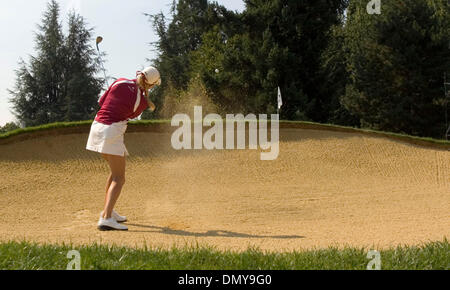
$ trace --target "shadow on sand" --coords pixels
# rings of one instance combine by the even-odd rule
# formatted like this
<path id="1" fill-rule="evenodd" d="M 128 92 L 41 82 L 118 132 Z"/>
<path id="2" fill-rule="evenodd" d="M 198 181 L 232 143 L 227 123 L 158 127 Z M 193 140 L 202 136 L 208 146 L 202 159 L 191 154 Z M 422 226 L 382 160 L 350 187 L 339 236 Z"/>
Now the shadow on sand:
<path id="1" fill-rule="evenodd" d="M 218 230 L 212 230 L 205 232 L 192 232 L 183 230 L 179 230 L 171 229 L 167 227 L 162 227 L 147 225 L 136 224 L 132 224 L 128 223 L 127 225 L 140 228 L 152 229 L 150 230 L 128 230 L 131 232 L 156 233 L 171 235 L 183 236 L 200 237 L 219 237 L 242 238 L 261 238 L 284 239 L 296 239 L 305 238 L 304 236 L 292 235 L 255 235 L 228 231 Z"/>

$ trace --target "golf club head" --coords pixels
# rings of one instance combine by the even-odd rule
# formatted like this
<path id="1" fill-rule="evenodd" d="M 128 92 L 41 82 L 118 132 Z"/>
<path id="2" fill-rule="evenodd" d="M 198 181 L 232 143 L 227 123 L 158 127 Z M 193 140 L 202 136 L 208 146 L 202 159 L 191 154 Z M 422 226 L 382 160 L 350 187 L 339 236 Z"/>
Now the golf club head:
<path id="1" fill-rule="evenodd" d="M 98 36 L 96 39 L 96 45 L 98 52 L 99 50 L 99 45 L 98 47 L 99 43 L 101 43 L 103 39 L 101 36 Z"/>

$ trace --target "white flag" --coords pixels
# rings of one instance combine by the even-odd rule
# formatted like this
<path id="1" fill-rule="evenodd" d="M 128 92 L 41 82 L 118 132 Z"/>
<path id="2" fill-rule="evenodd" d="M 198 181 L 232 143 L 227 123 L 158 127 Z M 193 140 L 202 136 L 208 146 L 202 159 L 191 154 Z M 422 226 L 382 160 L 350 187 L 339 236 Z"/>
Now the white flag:
<path id="1" fill-rule="evenodd" d="M 281 91 L 279 87 L 278 88 L 278 109 L 280 109 L 283 104 L 282 101 Z"/>

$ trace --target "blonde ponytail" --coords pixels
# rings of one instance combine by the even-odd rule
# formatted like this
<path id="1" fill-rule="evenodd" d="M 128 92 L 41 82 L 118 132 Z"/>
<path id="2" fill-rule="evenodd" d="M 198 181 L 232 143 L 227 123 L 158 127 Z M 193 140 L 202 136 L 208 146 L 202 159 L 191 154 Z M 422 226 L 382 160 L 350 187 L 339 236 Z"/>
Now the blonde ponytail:
<path id="1" fill-rule="evenodd" d="M 144 93 L 145 97 L 148 98 L 148 94 L 150 87 L 145 81 L 145 79 L 144 75 L 141 74 L 137 76 L 137 83 L 139 87 Z"/>

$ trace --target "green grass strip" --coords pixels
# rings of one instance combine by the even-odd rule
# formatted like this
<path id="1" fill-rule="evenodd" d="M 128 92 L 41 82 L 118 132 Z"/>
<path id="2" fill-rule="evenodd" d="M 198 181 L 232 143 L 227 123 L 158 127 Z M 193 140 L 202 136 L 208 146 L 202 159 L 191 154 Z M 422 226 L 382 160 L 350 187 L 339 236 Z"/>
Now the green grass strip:
<path id="1" fill-rule="evenodd" d="M 450 146 L 450 141 L 442 139 L 438 139 L 427 137 L 414 136 L 405 134 L 389 132 L 385 131 L 380 131 L 368 129 L 344 126 L 332 124 L 326 124 L 318 123 L 303 121 L 280 121 L 281 123 L 288 124 L 299 124 L 315 126 L 319 126 L 325 129 L 329 129 L 334 132 L 337 129 L 347 132 L 362 133 L 368 133 L 381 136 L 388 137 L 404 139 L 404 140 L 409 139 L 412 141 L 416 140 L 417 141 L 423 141 L 428 143 L 432 143 L 442 145 L 446 145 Z"/>
<path id="2" fill-rule="evenodd" d="M 292 127 L 292 128 L 325 130 L 336 131 L 351 133 L 360 133 L 389 138 L 398 139 L 413 143 L 426 145 L 427 144 L 431 145 L 435 144 L 445 148 L 450 148 L 450 141 L 445 140 L 414 136 L 404 134 L 372 130 L 329 124 L 325 124 L 302 121 L 288 121 L 280 120 L 280 127 L 287 128 Z M 0 140 L 6 140 L 12 137 L 20 135 L 29 135 L 35 133 L 54 130 L 55 129 L 83 127 L 90 126 L 92 122 L 90 119 L 90 121 L 62 122 L 47 124 L 34 127 L 28 127 L 15 130 L 6 133 L 0 134 Z M 133 126 L 139 126 L 166 125 L 170 127 L 171 120 L 140 120 L 128 123 Z"/>
<path id="3" fill-rule="evenodd" d="M 45 131 L 55 129 L 67 128 L 85 126 L 89 126 L 93 123 L 92 119 L 87 121 L 65 122 L 59 122 L 48 124 L 32 127 L 27 127 L 18 129 L 1 134 L 0 135 L 0 139 L 6 139 L 15 136 L 23 134 L 30 133 Z M 164 120 L 148 120 L 144 121 L 139 121 L 131 122 L 129 123 L 140 125 L 146 125 L 166 123 L 170 124 L 170 121 Z"/>
<path id="4" fill-rule="evenodd" d="M 140 269 L 153 270 L 302 270 L 306 269 L 323 270 L 365 270 L 370 260 L 367 256 L 368 250 L 361 248 L 347 248 L 341 249 L 333 248 L 281 253 L 262 251 L 254 247 L 242 252 L 220 251 L 213 248 L 194 246 L 179 248 L 174 247 L 168 250 L 153 248 L 134 249 L 132 248 L 94 244 L 89 246 L 51 245 L 41 245 L 25 242 L 11 242 L 0 243 L 0 269 L 20 270 L 55 269 L 66 269 L 68 264 L 72 259 L 67 258 L 68 251 L 73 250 L 80 251 L 81 270 L 107 270 L 111 269 L 120 270 Z M 402 246 L 380 251 L 381 270 L 450 270 L 450 244 L 445 238 L 443 241 L 427 243 L 421 246 Z"/>

